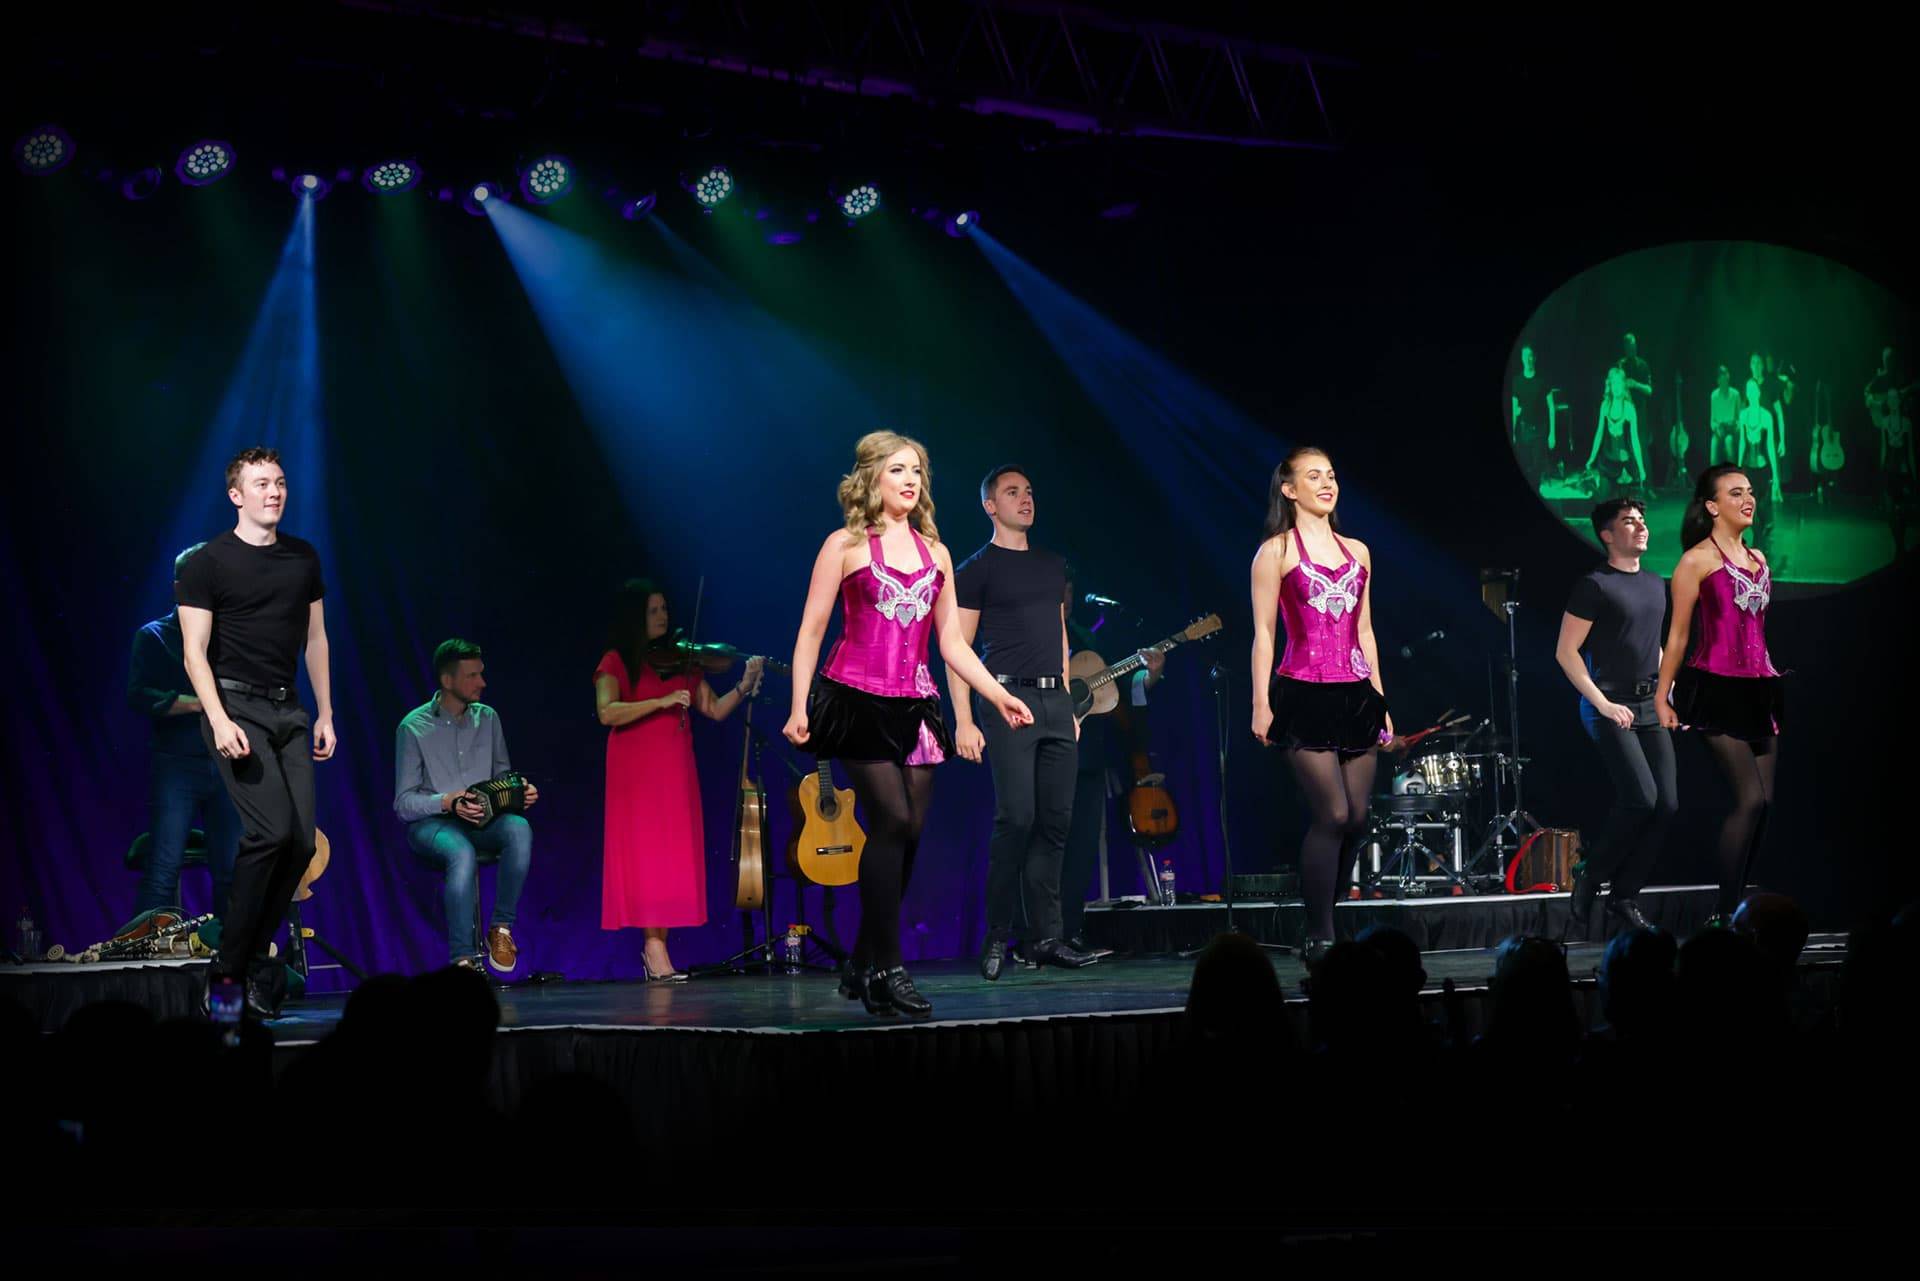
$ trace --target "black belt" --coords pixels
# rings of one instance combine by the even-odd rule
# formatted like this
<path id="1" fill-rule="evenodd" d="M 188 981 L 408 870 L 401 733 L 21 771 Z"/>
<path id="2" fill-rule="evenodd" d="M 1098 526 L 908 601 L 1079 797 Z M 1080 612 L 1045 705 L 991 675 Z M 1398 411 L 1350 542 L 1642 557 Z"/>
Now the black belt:
<path id="1" fill-rule="evenodd" d="M 1636 698 L 1652 697 L 1656 693 L 1657 679 L 1637 681 L 1632 687 L 1610 688 L 1606 686 L 1599 686 L 1601 692 L 1611 698 L 1627 697 Z"/>
<path id="2" fill-rule="evenodd" d="M 1027 687 L 1048 690 L 1061 688 L 1063 682 L 1059 676 L 1019 677 L 1006 675 L 1000 675 L 995 678 L 1000 685 L 1010 687 Z"/>
<path id="3" fill-rule="evenodd" d="M 258 686 L 235 680 L 221 678 L 216 681 L 220 688 L 233 692 L 247 694 L 274 702 L 286 702 L 295 698 L 297 691 L 287 686 L 268 687 Z"/>

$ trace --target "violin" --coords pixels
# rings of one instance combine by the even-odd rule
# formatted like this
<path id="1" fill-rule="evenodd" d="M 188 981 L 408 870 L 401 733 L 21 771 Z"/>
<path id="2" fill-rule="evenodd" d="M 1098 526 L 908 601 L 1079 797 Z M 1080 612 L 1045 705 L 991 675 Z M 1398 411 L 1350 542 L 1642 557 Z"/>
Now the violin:
<path id="1" fill-rule="evenodd" d="M 645 659 L 662 678 L 684 674 L 697 669 L 709 673 L 722 672 L 754 656 L 723 642 L 693 642 L 687 639 L 683 631 L 677 631 L 648 641 Z M 766 657 L 763 661 L 767 672 L 784 675 L 790 671 L 790 665 Z"/>

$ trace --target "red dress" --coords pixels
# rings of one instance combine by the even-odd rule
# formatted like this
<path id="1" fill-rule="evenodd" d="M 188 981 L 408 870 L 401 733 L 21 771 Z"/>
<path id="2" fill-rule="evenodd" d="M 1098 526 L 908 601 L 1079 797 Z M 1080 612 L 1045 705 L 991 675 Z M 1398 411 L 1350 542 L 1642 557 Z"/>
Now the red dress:
<path id="1" fill-rule="evenodd" d="M 609 731 L 606 766 L 602 928 L 699 926 L 707 920 L 703 817 L 691 732 L 691 707 L 685 716 L 670 708 Z M 637 682 L 630 680 L 623 660 L 611 650 L 604 655 L 594 674 L 612 676 L 617 683 L 616 702 L 655 700 L 681 688 L 692 694 L 704 678 L 697 672 L 665 679 L 644 667 Z"/>

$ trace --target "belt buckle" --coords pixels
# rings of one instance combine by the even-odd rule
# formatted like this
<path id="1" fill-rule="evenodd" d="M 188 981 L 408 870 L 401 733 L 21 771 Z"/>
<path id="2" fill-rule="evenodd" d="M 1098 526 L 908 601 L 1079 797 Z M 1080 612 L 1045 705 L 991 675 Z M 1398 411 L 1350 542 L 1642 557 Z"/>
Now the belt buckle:
<path id="1" fill-rule="evenodd" d="M 285 701 L 289 698 L 289 691 L 287 687 L 269 687 L 267 691 L 268 700 L 276 702 Z"/>

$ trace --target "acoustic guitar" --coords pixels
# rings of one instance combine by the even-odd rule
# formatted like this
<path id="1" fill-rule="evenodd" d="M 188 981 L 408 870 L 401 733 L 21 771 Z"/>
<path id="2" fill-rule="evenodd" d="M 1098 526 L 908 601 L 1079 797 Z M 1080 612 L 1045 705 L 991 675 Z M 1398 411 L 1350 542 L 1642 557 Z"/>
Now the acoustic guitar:
<path id="1" fill-rule="evenodd" d="M 749 774 L 749 759 L 754 730 L 749 722 L 744 733 L 738 787 L 738 812 L 734 842 L 737 879 L 735 903 L 738 910 L 749 911 L 761 909 L 767 902 L 769 862 L 766 856 L 769 831 L 766 819 L 766 798 L 764 790 Z"/>
<path id="2" fill-rule="evenodd" d="M 820 886 L 840 886 L 855 883 L 866 837 L 855 816 L 853 790 L 835 788 L 828 760 L 820 760 L 815 772 L 799 781 L 788 794 L 795 829 L 787 850 L 790 869 L 802 879 Z"/>
<path id="3" fill-rule="evenodd" d="M 1679 463 L 1680 468 L 1684 471 L 1686 458 L 1690 445 L 1690 438 L 1684 426 L 1683 399 L 1683 378 L 1676 373 L 1675 378 L 1676 397 L 1675 410 L 1675 420 L 1670 432 L 1669 447 L 1675 460 Z"/>
<path id="4" fill-rule="evenodd" d="M 1221 630 L 1223 624 L 1218 614 L 1210 614 L 1146 650 L 1135 653 L 1110 667 L 1095 651 L 1082 651 L 1071 656 L 1068 665 L 1069 691 L 1077 720 L 1111 711 L 1117 706 L 1119 697 L 1113 683 L 1145 667 L 1144 652 L 1154 652 L 1164 654 L 1184 643 L 1200 640 Z"/>
<path id="5" fill-rule="evenodd" d="M 1165 786 L 1165 774 L 1151 771 L 1148 753 L 1140 750 L 1129 755 L 1133 779 L 1127 798 L 1129 833 L 1136 845 L 1153 849 L 1171 842 L 1178 833 L 1178 813 L 1170 792 Z"/>

